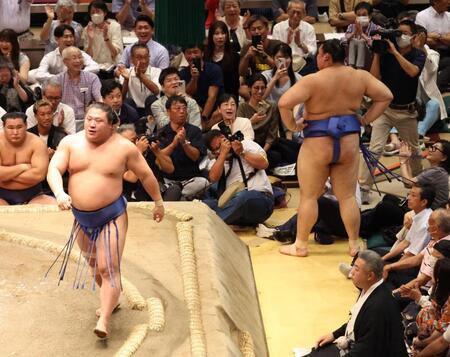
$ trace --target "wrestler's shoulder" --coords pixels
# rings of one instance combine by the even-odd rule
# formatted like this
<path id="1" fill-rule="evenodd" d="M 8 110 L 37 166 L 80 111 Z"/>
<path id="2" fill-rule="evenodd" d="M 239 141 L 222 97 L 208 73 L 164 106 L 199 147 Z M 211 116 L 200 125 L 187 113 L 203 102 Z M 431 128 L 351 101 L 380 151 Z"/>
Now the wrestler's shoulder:
<path id="1" fill-rule="evenodd" d="M 26 140 L 24 144 L 27 145 L 33 146 L 33 148 L 41 148 L 39 149 L 45 148 L 47 147 L 45 143 L 36 135 L 32 133 L 27 132 L 26 135 Z"/>

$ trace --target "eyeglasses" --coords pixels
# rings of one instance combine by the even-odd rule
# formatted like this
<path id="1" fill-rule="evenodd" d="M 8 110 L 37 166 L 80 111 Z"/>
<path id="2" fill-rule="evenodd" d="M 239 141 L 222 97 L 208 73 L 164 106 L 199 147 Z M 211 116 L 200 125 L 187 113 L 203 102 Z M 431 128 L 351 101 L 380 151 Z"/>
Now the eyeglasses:
<path id="1" fill-rule="evenodd" d="M 187 110 L 187 106 L 173 106 L 172 105 L 171 110 L 180 111 L 185 111 Z"/>
<path id="2" fill-rule="evenodd" d="M 433 152 L 438 151 L 445 155 L 444 151 L 439 148 L 438 146 L 434 145 L 432 145 L 429 149 L 430 152 Z"/>

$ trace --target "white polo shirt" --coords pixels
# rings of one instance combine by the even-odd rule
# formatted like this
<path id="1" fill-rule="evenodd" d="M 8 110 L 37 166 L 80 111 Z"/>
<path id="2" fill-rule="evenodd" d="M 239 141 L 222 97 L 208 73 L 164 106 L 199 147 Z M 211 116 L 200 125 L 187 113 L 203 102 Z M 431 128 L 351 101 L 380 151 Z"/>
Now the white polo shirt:
<path id="1" fill-rule="evenodd" d="M 130 70 L 128 86 L 128 96 L 133 99 L 136 104 L 138 108 L 145 108 L 145 101 L 147 97 L 154 94 L 140 81 L 136 74 L 134 65 Z M 145 73 L 146 76 L 161 89 L 159 82 L 159 77 L 161 72 L 160 68 L 148 66 L 148 67 Z"/>
<path id="2" fill-rule="evenodd" d="M 428 243 L 431 238 L 428 232 L 428 221 L 429 217 L 433 211 L 431 208 L 427 208 L 422 211 L 414 216 L 412 220 L 413 220 L 411 227 L 406 235 L 405 239 L 409 241 L 410 245 L 405 249 L 405 253 L 409 252 L 414 255 L 419 254 Z"/>

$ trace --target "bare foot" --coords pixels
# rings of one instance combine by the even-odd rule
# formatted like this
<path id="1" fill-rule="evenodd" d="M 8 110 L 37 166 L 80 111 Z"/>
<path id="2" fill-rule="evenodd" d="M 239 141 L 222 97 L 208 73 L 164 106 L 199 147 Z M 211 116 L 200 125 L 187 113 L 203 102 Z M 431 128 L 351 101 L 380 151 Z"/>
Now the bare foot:
<path id="1" fill-rule="evenodd" d="M 113 310 L 112 313 L 113 314 L 119 311 L 120 309 L 120 304 L 119 302 Z M 95 313 L 97 318 L 99 318 L 101 314 L 101 308 L 98 308 Z"/>
<path id="2" fill-rule="evenodd" d="M 101 320 L 99 320 L 94 330 L 94 332 L 97 336 L 98 338 L 103 340 L 108 338 L 108 333 L 106 327 Z"/>
<path id="3" fill-rule="evenodd" d="M 360 250 L 360 246 L 357 240 L 356 241 L 350 240 L 349 241 L 349 253 L 351 257 L 355 257 L 358 253 Z"/>
<path id="4" fill-rule="evenodd" d="M 282 254 L 299 257 L 305 257 L 309 254 L 308 253 L 307 245 L 306 245 L 302 247 L 298 247 L 295 243 L 288 245 L 284 245 L 279 248 L 279 252 Z"/>

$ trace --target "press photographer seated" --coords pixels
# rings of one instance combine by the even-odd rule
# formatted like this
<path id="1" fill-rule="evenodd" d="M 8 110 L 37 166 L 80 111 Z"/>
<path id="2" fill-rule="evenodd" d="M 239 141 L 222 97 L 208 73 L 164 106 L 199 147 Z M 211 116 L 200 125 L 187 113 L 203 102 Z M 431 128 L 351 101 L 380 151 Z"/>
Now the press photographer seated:
<path id="1" fill-rule="evenodd" d="M 204 135 L 205 142 L 208 148 L 213 154 L 215 158 L 209 172 L 209 180 L 213 183 L 219 182 L 216 187 L 211 187 L 204 202 L 212 209 L 228 224 L 241 225 L 256 225 L 263 222 L 272 214 L 274 203 L 271 185 L 264 170 L 268 167 L 268 163 L 265 151 L 256 143 L 250 140 L 243 139 L 242 133 L 237 132 L 232 135 L 214 129 Z"/>

